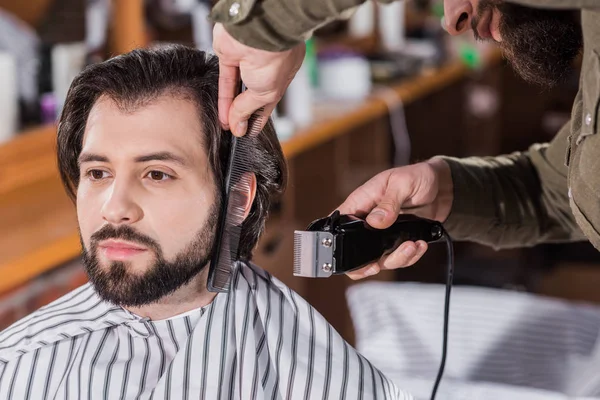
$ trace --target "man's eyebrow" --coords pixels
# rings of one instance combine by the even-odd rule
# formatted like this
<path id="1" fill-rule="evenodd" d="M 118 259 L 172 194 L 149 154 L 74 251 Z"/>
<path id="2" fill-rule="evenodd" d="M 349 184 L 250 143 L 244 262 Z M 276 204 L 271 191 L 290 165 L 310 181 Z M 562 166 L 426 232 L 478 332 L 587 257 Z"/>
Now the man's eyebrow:
<path id="1" fill-rule="evenodd" d="M 179 156 L 167 151 L 152 153 L 150 154 L 139 156 L 135 158 L 135 162 L 141 163 L 145 162 L 154 161 L 168 161 L 173 162 L 179 164 L 184 167 L 188 165 L 185 159 Z"/>
<path id="2" fill-rule="evenodd" d="M 107 157 L 105 156 L 93 153 L 81 153 L 79 157 L 78 158 L 78 164 L 80 165 L 87 162 L 107 162 L 109 161 Z"/>
<path id="3" fill-rule="evenodd" d="M 142 163 L 152 161 L 164 161 L 173 162 L 185 167 L 189 164 L 185 160 L 185 159 L 172 153 L 167 151 L 163 151 L 139 156 L 133 160 L 137 163 Z M 84 163 L 91 162 L 109 162 L 109 159 L 105 156 L 99 154 L 91 153 L 82 153 L 78 159 L 78 164 L 80 165 Z"/>

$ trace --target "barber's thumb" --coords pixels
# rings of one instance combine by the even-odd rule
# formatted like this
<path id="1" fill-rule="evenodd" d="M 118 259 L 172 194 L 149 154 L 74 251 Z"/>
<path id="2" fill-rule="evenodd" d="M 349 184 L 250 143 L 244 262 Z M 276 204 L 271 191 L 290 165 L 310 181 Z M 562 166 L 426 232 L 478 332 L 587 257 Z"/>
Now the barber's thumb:
<path id="1" fill-rule="evenodd" d="M 238 129 L 233 133 L 237 136 L 241 136 L 245 135 L 253 136 L 257 135 L 262 132 L 269 119 L 270 116 L 274 109 L 276 105 L 275 104 L 262 107 L 251 114 L 249 118 L 245 120 L 243 118 L 238 124 Z"/>
<path id="2" fill-rule="evenodd" d="M 229 120 L 231 124 L 231 129 L 235 136 L 243 136 L 247 133 L 255 134 L 261 131 L 268 119 L 268 117 L 275 107 L 276 103 L 272 104 L 265 104 L 254 98 L 251 92 L 247 90 L 236 97 L 230 109 Z"/>
<path id="3" fill-rule="evenodd" d="M 387 201 L 383 200 L 371 211 L 367 217 L 367 223 L 373 227 L 382 229 L 390 226 L 397 220 L 399 211 L 395 205 L 393 201 Z"/>

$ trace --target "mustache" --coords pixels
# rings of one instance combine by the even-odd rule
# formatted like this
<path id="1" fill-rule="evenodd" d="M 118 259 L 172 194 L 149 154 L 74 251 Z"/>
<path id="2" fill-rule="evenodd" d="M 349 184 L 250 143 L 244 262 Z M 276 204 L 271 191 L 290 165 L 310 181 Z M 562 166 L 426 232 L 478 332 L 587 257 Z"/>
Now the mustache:
<path id="1" fill-rule="evenodd" d="M 160 254 L 160 246 L 156 241 L 149 237 L 138 232 L 128 225 L 122 225 L 117 227 L 110 225 L 105 225 L 90 237 L 91 244 L 95 250 L 99 242 L 110 239 L 119 239 L 141 244 L 151 249 Z"/>
<path id="2" fill-rule="evenodd" d="M 498 8 L 501 2 L 497 0 L 481 0 L 478 5 L 476 12 L 471 19 L 471 28 L 476 40 L 482 40 L 478 33 L 477 29 L 480 23 L 481 19 L 486 11 L 491 10 Z"/>

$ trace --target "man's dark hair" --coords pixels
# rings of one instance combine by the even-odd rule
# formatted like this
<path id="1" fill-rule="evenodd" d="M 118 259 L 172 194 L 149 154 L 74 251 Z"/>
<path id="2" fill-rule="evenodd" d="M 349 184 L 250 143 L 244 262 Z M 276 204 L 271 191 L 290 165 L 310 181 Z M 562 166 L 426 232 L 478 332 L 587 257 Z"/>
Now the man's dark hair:
<path id="1" fill-rule="evenodd" d="M 126 112 L 131 112 L 148 104 L 162 95 L 174 95 L 194 102 L 199 114 L 209 161 L 218 188 L 223 188 L 231 141 L 231 134 L 222 130 L 218 117 L 218 79 L 219 69 L 217 57 L 198 50 L 178 45 L 174 45 L 159 49 L 138 49 L 103 62 L 89 66 L 75 78 L 68 92 L 58 127 L 57 148 L 58 164 L 62 181 L 70 197 L 74 202 L 80 178 L 78 159 L 81 152 L 84 133 L 89 112 L 100 97 L 108 97 Z M 249 141 L 251 159 L 247 168 L 256 175 L 257 187 L 256 196 L 250 212 L 242 227 L 239 251 L 240 258 L 248 260 L 264 228 L 265 222 L 272 200 L 284 191 L 287 179 L 287 169 L 285 159 L 271 120 L 269 120 L 262 132 Z"/>

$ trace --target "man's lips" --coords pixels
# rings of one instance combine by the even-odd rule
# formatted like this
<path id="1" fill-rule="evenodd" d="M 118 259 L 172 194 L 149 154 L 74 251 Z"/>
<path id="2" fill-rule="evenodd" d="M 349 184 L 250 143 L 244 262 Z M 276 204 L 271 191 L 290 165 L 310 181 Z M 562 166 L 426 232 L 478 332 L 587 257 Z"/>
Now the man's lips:
<path id="1" fill-rule="evenodd" d="M 148 249 L 130 242 L 119 241 L 115 240 L 107 240 L 99 243 L 98 247 L 107 258 L 115 260 L 125 260 L 145 252 Z"/>

